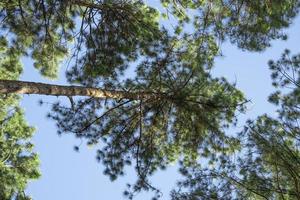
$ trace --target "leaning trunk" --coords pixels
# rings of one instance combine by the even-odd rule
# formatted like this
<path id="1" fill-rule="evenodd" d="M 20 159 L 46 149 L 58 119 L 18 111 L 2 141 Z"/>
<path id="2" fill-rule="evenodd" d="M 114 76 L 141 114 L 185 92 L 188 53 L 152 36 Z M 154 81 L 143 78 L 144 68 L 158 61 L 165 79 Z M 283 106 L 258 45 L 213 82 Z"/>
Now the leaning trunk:
<path id="1" fill-rule="evenodd" d="M 126 99 L 131 99 L 136 100 L 141 99 L 160 98 L 165 95 L 157 93 L 151 92 L 131 92 L 115 90 L 109 90 L 98 88 L 78 86 L 67 86 L 50 84 L 31 82 L 24 81 L 6 80 L 0 80 L 0 94 L 7 94 L 11 93 L 18 94 L 36 94 L 43 95 L 62 96 L 66 96 L 70 97 L 75 96 L 85 96 L 97 98 Z"/>

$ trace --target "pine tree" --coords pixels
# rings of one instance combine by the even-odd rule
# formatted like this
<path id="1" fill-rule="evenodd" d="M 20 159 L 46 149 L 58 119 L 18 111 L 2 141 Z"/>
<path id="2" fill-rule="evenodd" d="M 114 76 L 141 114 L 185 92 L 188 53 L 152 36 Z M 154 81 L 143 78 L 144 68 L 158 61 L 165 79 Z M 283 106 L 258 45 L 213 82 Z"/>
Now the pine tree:
<path id="1" fill-rule="evenodd" d="M 243 151 L 239 155 L 235 155 L 235 159 L 230 156 L 223 155 L 218 158 L 215 169 L 204 168 L 199 165 L 191 168 L 182 168 L 183 174 L 188 178 L 180 184 L 182 191 L 173 191 L 172 199 L 276 199 L 280 200 L 289 199 L 300 199 L 300 147 L 299 118 L 300 114 L 299 110 L 300 70 L 300 55 L 291 56 L 287 49 L 282 56 L 277 62 L 271 61 L 269 63 L 272 74 L 273 84 L 278 90 L 269 96 L 269 101 L 279 107 L 277 111 L 277 118 L 266 115 L 259 116 L 255 121 L 248 121 L 245 129 L 239 137 Z M 188 187 L 189 191 L 183 190 Z"/>
<path id="2" fill-rule="evenodd" d="M 0 175 L 0 199 L 7 200 L 13 199 L 20 200 L 31 199 L 24 192 L 28 182 L 32 179 L 37 179 L 40 175 L 38 168 L 39 164 L 39 160 L 36 153 L 33 152 L 33 145 L 30 140 L 35 130 L 27 124 L 24 118 L 24 114 L 22 110 L 19 106 L 19 99 L 18 95 L 12 94 L 1 94 L 0 99 Z M 9 47 L 6 39 L 0 37 L 0 79 L 18 79 L 22 69 L 19 59 L 20 53 L 16 50 Z"/>
<path id="3" fill-rule="evenodd" d="M 245 100 L 242 93 L 223 78 L 212 78 L 208 73 L 212 66 L 214 58 L 219 55 L 219 43 L 228 39 L 242 49 L 260 51 L 269 46 L 271 40 L 285 37 L 281 30 L 289 25 L 298 12 L 299 2 L 295 0 L 269 2 L 236 0 L 232 1 L 161 1 L 167 11 L 161 15 L 165 17 L 170 13 L 178 20 L 174 30 L 168 30 L 159 24 L 160 15 L 157 10 L 141 1 L 133 1 L 43 0 L 39 1 L 29 0 L 22 1 L 12 0 L 5 0 L 0 3 L 1 35 L 8 34 L 9 46 L 17 51 L 20 56 L 29 56 L 33 59 L 35 67 L 46 77 L 53 78 L 57 76 L 59 63 L 69 57 L 71 65 L 66 75 L 71 86 L 62 87 L 22 82 L 0 81 L 0 92 L 5 93 L 32 93 L 52 95 L 65 95 L 70 98 L 71 107 L 58 103 L 54 105 L 48 117 L 57 122 L 59 133 L 71 133 L 80 138 L 85 138 L 90 145 L 100 143 L 97 158 L 106 167 L 105 172 L 113 180 L 124 173 L 124 166 L 134 164 L 138 175 L 138 180 L 131 188 L 131 192 L 124 192 L 131 198 L 136 191 L 151 189 L 157 191 L 148 181 L 148 177 L 160 168 L 165 168 L 172 162 L 180 160 L 184 166 L 189 166 L 196 162 L 200 155 L 213 160 L 218 152 L 225 150 L 219 146 L 227 146 L 229 152 L 236 147 L 235 140 L 224 133 L 223 128 L 235 121 L 235 111 L 243 111 Z M 134 77 L 126 77 L 126 70 L 132 67 L 136 68 Z M 183 29 L 186 24 L 194 26 L 192 34 Z M 103 96 L 94 96 L 88 91 L 100 92 Z M 195 15 L 190 16 L 186 13 L 194 9 Z M 36 90 L 28 89 L 28 85 L 35 86 Z M 74 97 L 79 94 L 87 97 Z M 14 83 L 12 88 L 8 83 Z"/>

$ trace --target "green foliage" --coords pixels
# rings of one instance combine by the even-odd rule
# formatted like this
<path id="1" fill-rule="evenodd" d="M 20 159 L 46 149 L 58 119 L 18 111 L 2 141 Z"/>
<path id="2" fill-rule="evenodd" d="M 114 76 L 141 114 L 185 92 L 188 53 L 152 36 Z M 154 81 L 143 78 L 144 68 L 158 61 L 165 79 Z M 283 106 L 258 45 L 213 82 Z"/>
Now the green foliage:
<path id="1" fill-rule="evenodd" d="M 1 151 L 0 156 L 1 160 L 0 165 L 0 182 L 1 180 L 0 193 L 1 199 L 6 200 L 13 199 L 17 197 L 16 199 L 25 199 L 27 198 L 24 192 L 25 189 L 29 180 L 33 179 L 37 179 L 40 175 L 38 170 L 39 160 L 36 154 L 32 152 L 33 144 L 29 142 L 34 130 L 26 124 L 24 120 L 24 116 L 21 110 L 15 105 L 7 104 L 7 101 L 12 100 L 12 96 L 8 99 L 1 97 L 1 114 L 0 143 Z"/>
<path id="2" fill-rule="evenodd" d="M 231 123 L 235 124 L 235 113 L 244 109 L 245 100 L 241 92 L 223 78 L 212 78 L 208 72 L 213 66 L 215 57 L 220 53 L 220 43 L 229 40 L 243 50 L 261 51 L 267 48 L 273 39 L 287 39 L 281 30 L 288 27 L 298 12 L 299 4 L 298 0 L 282 1 L 239 0 L 193 1 L 189 0 L 177 1 L 161 0 L 166 10 L 162 17 L 174 16 L 174 31 L 166 30 L 159 22 L 160 16 L 158 11 L 142 1 L 86 0 L 23 0 L 2 0 L 0 4 L 0 28 L 1 66 L 0 71 L 3 79 L 17 79 L 22 69 L 19 63 L 20 56 L 29 56 L 33 59 L 35 67 L 46 77 L 53 78 L 57 76 L 60 63 L 69 55 L 71 65 L 66 74 L 69 82 L 85 86 L 101 87 L 105 89 L 136 92 L 136 99 L 104 99 L 84 98 L 75 100 L 71 109 L 58 103 L 54 105 L 49 117 L 57 122 L 59 133 L 73 133 L 77 137 L 86 139 L 89 145 L 100 143 L 97 158 L 106 167 L 104 172 L 113 180 L 124 173 L 124 166 L 134 164 L 139 179 L 126 193 L 129 198 L 133 198 L 134 194 L 142 190 L 155 190 L 159 196 L 158 190 L 149 183 L 148 177 L 160 168 L 164 169 L 171 163 L 179 161 L 184 168 L 193 166 L 201 158 L 211 165 L 219 165 L 228 174 L 244 167 L 236 167 L 227 162 L 231 153 L 242 146 L 236 138 L 226 135 L 224 131 Z M 214 172 L 213 177 L 223 177 L 224 188 L 218 192 L 212 179 L 201 180 L 202 188 L 195 192 L 207 192 L 204 197 L 214 199 L 225 193 L 229 182 L 232 186 L 233 177 Z M 35 178 L 39 175 L 35 170 L 37 164 L 36 155 L 29 153 L 27 158 L 32 161 L 32 172 L 27 178 Z M 259 181 L 248 174 L 242 174 L 237 176 L 247 183 Z M 18 109 L 9 115 L 4 107 L 3 116 L 15 116 L 21 120 L 22 112 Z M 18 130 L 27 131 L 29 135 L 19 140 L 28 139 L 31 132 L 25 123 L 17 123 L 22 126 Z M 271 95 L 270 100 L 279 104 L 281 99 L 280 92 Z M 138 93 L 151 92 L 158 95 L 141 99 Z M 237 197 L 248 197 L 244 190 L 236 187 L 239 191 Z M 124 76 L 128 68 L 136 71 L 131 77 Z M 201 170 L 202 174 L 211 176 L 209 168 Z M 246 139 L 252 143 L 256 149 L 258 145 L 254 139 Z M 248 166 L 256 167 L 249 157 Z M 193 25 L 192 31 L 185 31 L 188 25 Z M 287 102 L 297 99 L 285 96 Z M 26 147 L 17 142 L 22 150 L 27 151 Z M 265 118 L 261 118 L 261 126 L 265 126 Z M 13 104 L 7 103 L 7 108 L 14 108 Z M 278 77 L 274 71 L 273 78 Z M 289 116 L 298 116 L 290 113 Z"/>
<path id="3" fill-rule="evenodd" d="M 71 56 L 76 58 L 74 69 L 78 68 L 93 77 L 97 75 L 109 76 L 113 76 L 113 70 L 120 68 L 122 71 L 127 66 L 126 62 L 136 60 L 139 52 L 146 48 L 150 41 L 157 40 L 159 36 L 158 25 L 159 14 L 156 10 L 147 6 L 140 1 L 136 1 L 123 3 L 106 1 L 101 4 L 93 4 L 92 2 L 76 1 L 63 1 L 49 0 L 37 1 L 27 0 L 25 1 L 2 1 L 0 7 L 1 31 L 11 33 L 13 44 L 25 55 L 30 54 L 36 68 L 40 70 L 41 74 L 50 78 L 55 78 L 58 73 L 58 67 L 61 61 L 68 55 L 69 48 L 71 45 L 75 47 L 71 52 Z M 76 26 L 80 23 L 80 27 Z"/>
<path id="4" fill-rule="evenodd" d="M 2 22 L 0 26 L 1 34 L 10 33 L 12 43 L 15 48 L 24 55 L 30 54 L 35 62 L 34 66 L 41 71 L 42 75 L 46 76 L 50 78 L 54 78 L 57 76 L 58 64 L 67 54 L 67 43 L 72 39 L 71 36 L 72 31 L 75 25 L 74 18 L 76 16 L 76 12 L 66 9 L 66 3 L 58 4 L 53 1 L 33 1 L 29 0 L 21 1 L 10 1 L 1 1 L 0 6 L 1 11 L 0 14 L 0 18 Z"/>
<path id="5" fill-rule="evenodd" d="M 163 41 L 154 45 L 148 55 L 141 59 L 136 69 L 137 76 L 133 79 L 127 79 L 123 85 L 111 85 L 111 87 L 120 87 L 127 91 L 139 93 L 150 91 L 154 91 L 157 95 L 150 98 L 120 99 L 122 100 L 81 99 L 75 102 L 72 109 L 68 108 L 59 103 L 55 105 L 49 117 L 57 121 L 57 126 L 60 133 L 69 132 L 74 133 L 77 137 L 87 139 L 88 145 L 97 144 L 102 140 L 96 157 L 106 167 L 104 173 L 110 176 L 111 180 L 115 180 L 118 176 L 123 175 L 125 166 L 134 164 L 138 177 L 137 183 L 130 187 L 131 190 L 126 192 L 131 199 L 136 192 L 143 190 L 154 190 L 158 192 L 148 181 L 148 177 L 154 173 L 158 168 L 164 169 L 180 159 L 186 167 L 197 161 L 201 156 L 212 159 L 214 153 L 224 149 L 219 147 L 224 144 L 224 140 L 231 141 L 230 137 L 226 136 L 222 130 L 235 120 L 235 114 L 236 110 L 242 111 L 244 100 L 242 93 L 224 79 L 213 79 L 196 60 L 191 60 L 185 47 L 174 47 L 174 41 L 167 36 Z"/>
<path id="6" fill-rule="evenodd" d="M 0 62 L 1 66 L 0 71 L 0 78 L 3 79 L 10 79 L 10 80 L 18 78 L 18 77 L 22 71 L 22 67 L 19 61 L 20 56 L 20 52 L 15 48 L 14 47 L 10 47 L 7 40 L 3 37 L 0 37 Z"/>
<path id="7" fill-rule="evenodd" d="M 282 33 L 281 29 L 289 26 L 292 20 L 298 12 L 299 6 L 299 2 L 296 0 L 282 1 L 278 0 L 274 1 L 268 1 L 254 0 L 250 1 L 238 0 L 226 1 L 222 0 L 208 1 L 207 0 L 195 1 L 189 0 L 179 1 L 161 0 L 162 4 L 166 7 L 167 13 L 170 13 L 178 19 L 178 27 L 174 30 L 180 30 L 184 24 L 192 24 L 194 28 L 194 35 L 197 37 L 201 37 L 204 35 L 210 35 L 221 41 L 228 39 L 233 43 L 237 44 L 239 48 L 255 51 L 260 51 L 268 47 L 273 39 L 286 39 L 286 35 Z"/>
<path id="8" fill-rule="evenodd" d="M 27 124 L 24 118 L 24 114 L 18 105 L 19 97 L 16 95 L 1 95 L 0 98 L 0 173 L 0 198 L 4 200 L 16 199 L 17 200 L 22 200 L 31 199 L 24 192 L 25 189 L 29 180 L 36 179 L 40 176 L 38 169 L 39 161 L 37 154 L 33 153 L 33 145 L 30 141 L 34 131 L 34 129 Z M 19 62 L 19 57 L 20 53 L 13 47 L 9 46 L 7 41 L 2 37 L 0 40 L 0 79 L 17 79 L 19 76 L 22 70 L 21 64 Z"/>
<path id="9" fill-rule="evenodd" d="M 287 49 L 278 62 L 270 61 L 270 68 L 272 72 L 273 83 L 276 88 L 281 89 L 270 95 L 269 101 L 279 107 L 276 118 L 265 115 L 260 116 L 254 121 L 249 121 L 242 132 L 239 136 L 243 152 L 232 156 L 223 155 L 219 156 L 217 165 L 213 168 L 206 168 L 199 165 L 191 168 L 187 168 L 183 167 L 182 172 L 188 178 L 179 184 L 183 188 L 189 188 L 189 191 L 173 191 L 172 196 L 173 199 L 275 199 L 281 200 L 286 199 L 300 199 L 300 149 L 299 118 L 300 114 L 299 105 L 299 91 L 300 55 L 291 56 Z"/>
<path id="10" fill-rule="evenodd" d="M 159 25 L 159 14 L 157 10 L 141 1 L 128 1 L 124 2 L 114 1 L 82 1 L 78 0 L 70 1 L 44 0 L 40 1 L 26 0 L 22 1 L 14 0 L 5 0 L 0 3 L 1 34 L 9 33 L 16 49 L 25 55 L 29 55 L 33 58 L 35 67 L 40 70 L 41 74 L 50 78 L 56 78 L 59 64 L 66 56 L 71 55 L 75 63 L 71 71 L 73 73 L 85 72 L 85 76 L 92 77 L 100 76 L 117 78 L 116 70 L 122 72 L 127 68 L 130 63 L 136 60 L 147 51 L 152 42 L 161 38 L 162 34 Z M 244 1 L 240 0 L 228 1 L 219 0 L 215 1 L 174 1 L 162 0 L 162 5 L 166 7 L 167 15 L 172 14 L 178 22 L 174 32 L 181 39 L 188 36 L 195 41 L 190 41 L 191 48 L 201 50 L 197 53 L 200 57 L 202 52 L 200 41 L 210 39 L 209 44 L 215 44 L 228 38 L 241 48 L 256 51 L 260 51 L 269 46 L 271 40 L 286 37 L 280 29 L 288 27 L 298 11 L 299 2 L 295 0 L 287 1 Z M 192 24 L 194 29 L 192 34 L 185 32 L 185 24 Z M 83 82 L 79 76 L 74 82 Z M 188 16 L 187 12 L 194 13 Z"/>
<path id="11" fill-rule="evenodd" d="M 104 9 L 86 9 L 82 18 L 81 27 L 79 31 L 80 36 L 76 38 L 78 45 L 74 55 L 76 59 L 75 65 L 69 73 L 77 75 L 77 73 L 83 73 L 85 77 L 90 77 L 94 78 L 100 76 L 112 78 L 117 76 L 117 71 L 123 72 L 128 66 L 130 62 L 136 61 L 141 54 L 146 51 L 150 43 L 159 39 L 161 33 L 160 33 L 158 24 L 159 14 L 156 9 L 146 6 L 142 1 L 134 1 L 119 5 L 116 1 L 111 4 L 105 5 Z M 81 56 L 80 49 L 77 48 L 83 48 L 86 50 Z M 76 82 L 82 82 L 81 78 L 78 76 Z M 85 43 L 85 47 L 81 47 L 81 43 Z"/>

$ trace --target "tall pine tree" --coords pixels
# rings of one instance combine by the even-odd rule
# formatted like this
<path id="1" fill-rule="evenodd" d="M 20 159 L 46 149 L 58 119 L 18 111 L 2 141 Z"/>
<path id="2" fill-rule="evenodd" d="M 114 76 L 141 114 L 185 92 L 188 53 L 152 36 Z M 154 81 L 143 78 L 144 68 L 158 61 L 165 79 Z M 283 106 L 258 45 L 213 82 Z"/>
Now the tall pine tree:
<path id="1" fill-rule="evenodd" d="M 1 80 L 0 87 L 1 93 L 36 93 L 52 95 L 68 95 L 71 106 L 58 103 L 54 105 L 49 117 L 57 122 L 59 133 L 73 133 L 77 137 L 87 139 L 88 144 L 99 144 L 97 159 L 105 165 L 105 172 L 113 180 L 124 173 L 124 166 L 134 164 L 138 177 L 137 181 L 126 194 L 131 197 L 142 189 L 158 191 L 148 182 L 148 177 L 158 169 L 167 167 L 169 163 L 180 160 L 183 166 L 190 166 L 198 160 L 200 155 L 213 160 L 218 152 L 225 150 L 219 146 L 227 146 L 229 153 L 235 146 L 235 140 L 224 133 L 223 128 L 235 121 L 235 112 L 244 108 L 245 101 L 241 92 L 223 78 L 212 78 L 208 73 L 213 64 L 213 60 L 219 53 L 219 43 L 228 39 L 242 49 L 260 51 L 269 46 L 271 40 L 280 38 L 285 39 L 285 35 L 281 33 L 282 28 L 287 28 L 298 11 L 299 2 L 295 0 L 270 2 L 234 0 L 230 1 L 162 1 L 165 11 L 162 16 L 173 15 L 177 20 L 174 30 L 167 30 L 159 24 L 159 12 L 142 1 L 115 1 L 105 0 L 101 1 L 75 0 L 27 0 L 23 1 L 13 0 L 5 0 L 0 3 L 1 35 L 7 35 L 10 45 L 18 51 L 19 56 L 29 56 L 33 59 L 35 67 L 45 76 L 52 78 L 57 76 L 59 63 L 69 57 L 71 65 L 66 75 L 70 84 L 83 86 L 81 87 L 62 87 L 30 83 L 45 88 L 33 90 L 28 89 L 28 83 L 18 82 L 11 88 L 8 83 L 12 82 Z M 136 69 L 133 77 L 125 76 L 128 68 Z M 192 34 L 183 28 L 187 25 L 193 25 Z M 101 99 L 88 91 L 102 93 Z M 194 15 L 187 15 L 192 10 Z M 86 96 L 77 98 L 78 94 Z M 62 89 L 57 93 L 58 88 Z"/>

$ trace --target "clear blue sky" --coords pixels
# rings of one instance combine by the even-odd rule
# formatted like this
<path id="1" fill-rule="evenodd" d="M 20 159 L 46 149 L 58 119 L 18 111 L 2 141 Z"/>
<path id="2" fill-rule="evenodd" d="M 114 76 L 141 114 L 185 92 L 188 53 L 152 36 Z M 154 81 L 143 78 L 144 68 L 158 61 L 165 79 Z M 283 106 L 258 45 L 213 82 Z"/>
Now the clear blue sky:
<path id="1" fill-rule="evenodd" d="M 32 126 L 36 127 L 36 133 L 33 139 L 36 147 L 35 149 L 40 156 L 42 177 L 38 180 L 30 183 L 27 192 L 32 196 L 34 200 L 117 200 L 124 199 L 122 193 L 127 182 L 133 182 L 135 179 L 134 171 L 131 169 L 126 170 L 126 176 L 114 182 L 110 182 L 108 177 L 102 174 L 103 168 L 95 159 L 95 149 L 90 149 L 83 143 L 78 154 L 73 149 L 73 145 L 78 145 L 82 142 L 76 139 L 71 135 L 64 135 L 60 137 L 56 134 L 56 128 L 54 123 L 45 117 L 51 106 L 45 105 L 41 107 L 38 104 L 38 100 L 42 98 L 48 102 L 58 101 L 56 97 L 49 97 L 33 95 L 25 95 L 22 101 L 22 106 L 25 110 L 27 119 Z M 254 119 L 257 115 L 265 113 L 274 114 L 274 107 L 267 102 L 267 97 L 272 91 L 270 73 L 267 63 L 269 59 L 278 59 L 285 48 L 291 49 L 293 53 L 300 53 L 300 18 L 298 17 L 292 26 L 287 31 L 289 38 L 287 42 L 278 41 L 274 41 L 271 48 L 262 53 L 251 53 L 241 51 L 229 44 L 224 44 L 222 50 L 224 57 L 216 59 L 215 67 L 212 72 L 215 77 L 224 76 L 232 82 L 236 82 L 239 89 L 241 89 L 252 102 L 246 115 L 239 115 L 241 123 L 248 118 Z M 176 166 L 170 166 L 168 171 L 158 172 L 153 176 L 152 180 L 155 185 L 163 191 L 164 195 L 162 199 L 169 199 L 169 191 L 174 186 L 178 177 Z M 65 84 L 64 75 L 64 65 L 61 69 L 61 75 L 59 79 L 54 81 L 50 81 L 41 77 L 33 67 L 30 60 L 24 58 L 24 71 L 21 80 Z M 136 200 L 141 200 L 150 199 L 151 195 L 143 193 L 136 197 Z"/>

